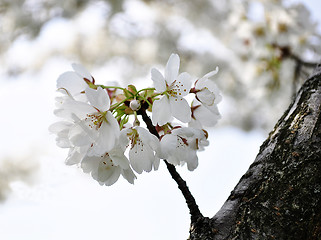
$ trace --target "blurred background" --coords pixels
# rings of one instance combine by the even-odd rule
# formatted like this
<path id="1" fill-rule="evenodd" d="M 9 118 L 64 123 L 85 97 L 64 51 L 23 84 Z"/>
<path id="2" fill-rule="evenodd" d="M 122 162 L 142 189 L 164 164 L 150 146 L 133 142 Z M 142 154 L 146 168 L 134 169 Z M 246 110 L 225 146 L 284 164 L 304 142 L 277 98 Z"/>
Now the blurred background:
<path id="1" fill-rule="evenodd" d="M 321 5 L 319 0 L 223 0 L 107 0 L 103 1 L 77 0 L 0 0 L 0 106 L 1 112 L 0 137 L 0 239 L 8 240 L 25 239 L 121 239 L 184 239 L 188 238 L 189 216 L 185 201 L 162 164 L 159 171 L 140 175 L 133 186 L 122 180 L 110 187 L 102 187 L 78 168 L 63 165 L 68 152 L 55 146 L 55 137 L 48 132 L 48 126 L 57 119 L 53 115 L 56 79 L 61 73 L 71 70 L 71 63 L 81 63 L 90 71 L 98 83 L 117 81 L 122 87 L 132 83 L 140 87 L 151 87 L 150 70 L 153 66 L 162 69 L 171 53 L 178 53 L 181 58 L 181 71 L 187 71 L 197 79 L 218 66 L 220 70 L 214 79 L 222 92 L 223 100 L 219 105 L 222 118 L 217 126 L 209 130 L 211 146 L 199 154 L 199 167 L 192 173 L 183 168 L 177 169 L 186 180 L 204 215 L 211 217 L 217 212 L 259 151 L 259 147 L 289 104 L 293 96 L 302 83 L 312 72 L 321 55 L 320 33 Z"/>

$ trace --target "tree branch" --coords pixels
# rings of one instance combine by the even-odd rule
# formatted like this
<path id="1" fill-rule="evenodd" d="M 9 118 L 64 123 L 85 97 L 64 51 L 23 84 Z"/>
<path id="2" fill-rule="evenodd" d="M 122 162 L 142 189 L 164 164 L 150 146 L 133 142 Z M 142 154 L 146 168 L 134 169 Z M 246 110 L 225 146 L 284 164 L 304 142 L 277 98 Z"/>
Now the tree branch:
<path id="1" fill-rule="evenodd" d="M 190 212 L 191 218 L 191 223 L 194 224 L 199 220 L 197 219 L 203 218 L 203 216 L 200 211 L 197 204 L 186 183 L 179 174 L 176 170 L 175 166 L 169 163 L 164 159 L 164 161 L 171 176 L 176 182 L 183 195 L 185 199 Z M 160 137 L 156 129 L 153 125 L 151 120 L 147 114 L 145 108 L 142 107 L 138 112 L 136 113 L 142 116 L 143 120 L 146 124 L 150 132 L 158 138 L 160 138 Z"/>
<path id="2" fill-rule="evenodd" d="M 207 240 L 211 239 L 224 240 L 236 239 L 241 240 L 263 239 L 294 240 L 314 240 L 321 239 L 321 199 L 320 194 L 321 186 L 321 65 L 303 85 L 287 110 L 277 123 L 267 139 L 262 145 L 254 162 L 243 176 L 221 209 L 210 221 L 196 229 L 191 227 L 189 240 Z"/>
<path id="3" fill-rule="evenodd" d="M 297 64 L 303 66 L 309 67 L 311 68 L 315 68 L 318 64 L 317 62 L 313 62 L 307 61 L 304 60 L 292 53 L 291 54 L 290 52 L 289 57 L 296 61 Z"/>

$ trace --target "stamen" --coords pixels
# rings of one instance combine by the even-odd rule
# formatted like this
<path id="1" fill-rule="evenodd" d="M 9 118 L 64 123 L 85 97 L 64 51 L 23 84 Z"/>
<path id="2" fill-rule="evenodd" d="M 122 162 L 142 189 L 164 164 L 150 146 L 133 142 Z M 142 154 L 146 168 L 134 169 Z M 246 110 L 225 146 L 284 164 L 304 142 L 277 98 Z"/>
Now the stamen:
<path id="1" fill-rule="evenodd" d="M 96 113 L 90 114 L 87 114 L 87 118 L 86 116 L 85 120 L 89 120 L 90 121 L 89 126 L 91 128 L 93 128 L 97 130 L 101 127 L 102 124 L 105 119 L 105 114 L 100 112 Z"/>

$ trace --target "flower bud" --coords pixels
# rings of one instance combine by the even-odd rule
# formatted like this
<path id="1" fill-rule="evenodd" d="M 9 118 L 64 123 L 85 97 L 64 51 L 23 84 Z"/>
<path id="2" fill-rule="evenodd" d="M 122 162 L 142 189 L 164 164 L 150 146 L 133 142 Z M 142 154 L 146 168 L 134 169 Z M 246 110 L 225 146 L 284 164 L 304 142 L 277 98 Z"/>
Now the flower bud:
<path id="1" fill-rule="evenodd" d="M 135 99 L 136 100 L 132 100 L 130 103 L 130 105 L 129 105 L 132 110 L 135 111 L 139 110 L 139 109 L 141 106 L 140 101 L 139 101 Z"/>

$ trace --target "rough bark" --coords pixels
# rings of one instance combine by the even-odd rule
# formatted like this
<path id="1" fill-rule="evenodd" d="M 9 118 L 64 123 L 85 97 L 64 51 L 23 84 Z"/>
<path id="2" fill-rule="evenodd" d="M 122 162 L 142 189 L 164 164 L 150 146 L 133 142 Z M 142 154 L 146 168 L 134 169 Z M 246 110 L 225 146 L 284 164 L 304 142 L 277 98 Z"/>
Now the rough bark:
<path id="1" fill-rule="evenodd" d="M 312 76 L 306 81 L 285 113 L 277 123 L 267 139 L 262 145 L 254 162 L 243 176 L 223 206 L 213 218 L 200 217 L 197 222 L 191 225 L 189 240 L 230 239 L 248 239 L 307 240 L 321 239 L 321 113 L 321 66 L 319 65 Z"/>

